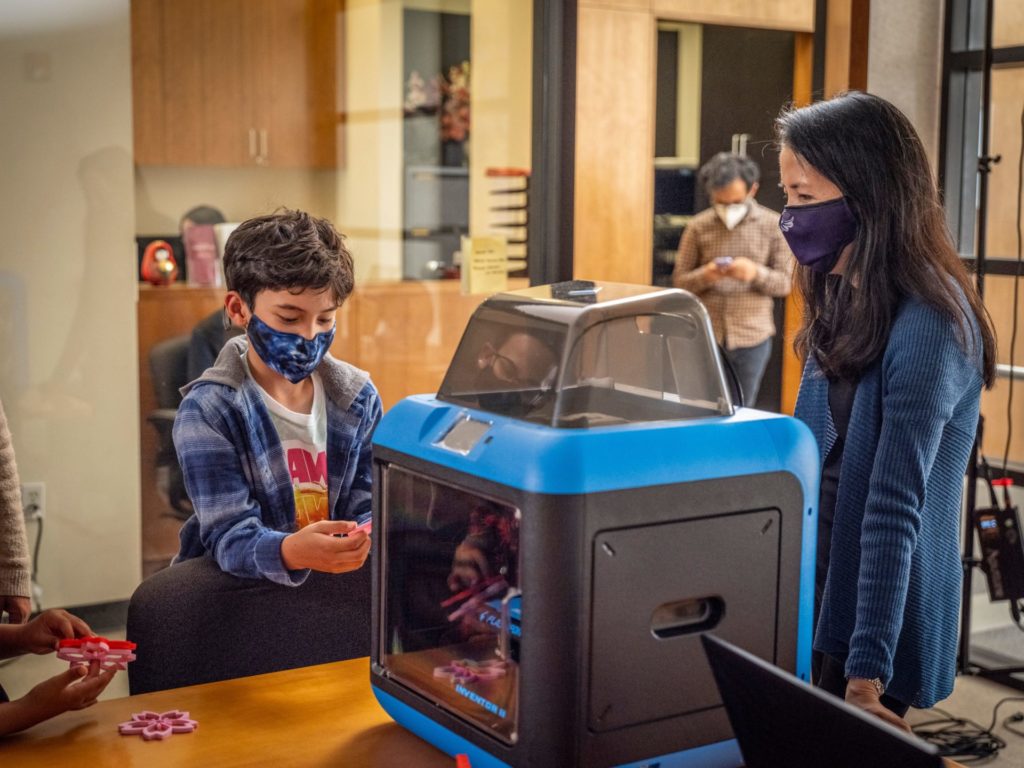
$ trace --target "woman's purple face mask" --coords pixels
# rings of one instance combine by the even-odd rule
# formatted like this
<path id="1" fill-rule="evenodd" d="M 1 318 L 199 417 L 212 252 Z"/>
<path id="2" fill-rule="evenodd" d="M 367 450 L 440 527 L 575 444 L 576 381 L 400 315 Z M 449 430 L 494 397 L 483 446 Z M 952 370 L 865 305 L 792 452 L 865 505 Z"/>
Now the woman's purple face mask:
<path id="1" fill-rule="evenodd" d="M 798 262 L 802 265 L 819 272 L 828 273 L 835 269 L 845 248 L 856 239 L 858 228 L 857 219 L 842 191 L 831 181 L 787 147 L 783 147 L 780 156 L 780 169 L 781 185 L 786 193 L 787 203 L 780 218 L 780 228 Z"/>
<path id="2" fill-rule="evenodd" d="M 855 240 L 858 228 L 857 221 L 844 196 L 833 200 L 801 206 L 786 206 L 781 214 L 779 226 L 794 256 L 801 265 L 826 274 L 834 270 L 845 247 Z"/>

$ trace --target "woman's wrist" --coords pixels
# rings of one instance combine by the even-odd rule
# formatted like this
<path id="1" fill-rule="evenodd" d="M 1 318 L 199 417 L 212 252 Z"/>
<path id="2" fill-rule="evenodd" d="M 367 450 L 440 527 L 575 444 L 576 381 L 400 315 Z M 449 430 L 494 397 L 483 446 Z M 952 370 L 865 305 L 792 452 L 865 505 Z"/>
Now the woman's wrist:
<path id="1" fill-rule="evenodd" d="M 852 686 L 859 692 L 870 693 L 880 699 L 884 692 L 884 685 L 879 678 L 868 679 L 866 678 L 852 676 L 847 679 L 848 686 Z"/>

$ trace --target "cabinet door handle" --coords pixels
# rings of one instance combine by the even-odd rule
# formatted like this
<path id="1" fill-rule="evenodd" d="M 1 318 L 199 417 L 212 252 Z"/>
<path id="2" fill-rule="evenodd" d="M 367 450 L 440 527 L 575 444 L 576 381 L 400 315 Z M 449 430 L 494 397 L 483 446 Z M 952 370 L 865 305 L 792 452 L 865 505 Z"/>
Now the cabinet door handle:
<path id="1" fill-rule="evenodd" d="M 248 128 L 249 154 L 250 159 L 256 160 L 257 154 L 257 140 L 255 128 Z"/>
<path id="2" fill-rule="evenodd" d="M 263 165 L 267 164 L 269 156 L 269 152 L 268 131 L 265 129 L 259 129 L 259 140 L 260 148 L 258 160 L 259 164 Z"/>

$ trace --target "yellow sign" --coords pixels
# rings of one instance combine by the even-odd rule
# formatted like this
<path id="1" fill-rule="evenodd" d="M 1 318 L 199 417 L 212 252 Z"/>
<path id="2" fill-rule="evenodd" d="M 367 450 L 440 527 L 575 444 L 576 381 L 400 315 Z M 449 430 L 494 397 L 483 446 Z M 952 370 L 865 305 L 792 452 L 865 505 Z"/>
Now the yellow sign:
<path id="1" fill-rule="evenodd" d="M 508 270 L 507 243 L 504 237 L 489 236 L 485 237 L 463 237 L 461 243 L 462 261 L 461 266 L 461 294 L 492 294 L 507 290 Z"/>

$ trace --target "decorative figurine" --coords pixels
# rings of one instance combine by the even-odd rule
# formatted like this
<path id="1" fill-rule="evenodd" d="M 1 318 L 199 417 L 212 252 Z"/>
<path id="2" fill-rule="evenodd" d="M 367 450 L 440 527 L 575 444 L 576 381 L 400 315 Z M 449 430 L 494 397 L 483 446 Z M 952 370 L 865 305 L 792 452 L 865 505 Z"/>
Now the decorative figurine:
<path id="1" fill-rule="evenodd" d="M 163 240 L 154 240 L 145 249 L 140 272 L 142 279 L 155 286 L 168 285 L 174 282 L 178 273 L 178 268 L 171 245 Z"/>

